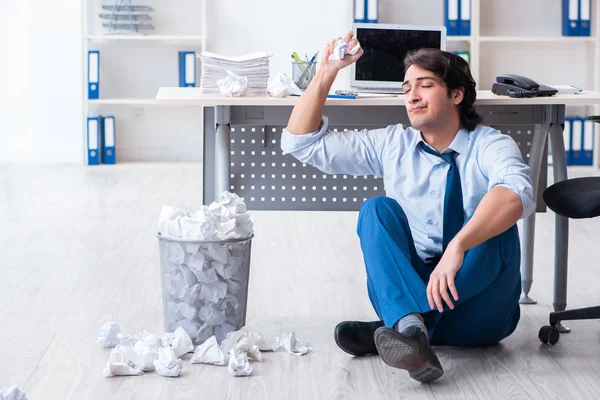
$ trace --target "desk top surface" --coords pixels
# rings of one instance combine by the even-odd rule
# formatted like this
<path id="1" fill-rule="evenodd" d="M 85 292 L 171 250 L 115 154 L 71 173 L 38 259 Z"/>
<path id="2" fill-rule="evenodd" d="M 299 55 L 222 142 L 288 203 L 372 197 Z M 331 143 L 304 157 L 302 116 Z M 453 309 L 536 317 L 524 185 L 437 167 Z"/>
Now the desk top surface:
<path id="1" fill-rule="evenodd" d="M 224 105 L 255 106 L 294 106 L 298 101 L 300 97 L 274 98 L 267 95 L 257 96 L 229 97 L 212 93 L 203 93 L 201 88 L 165 87 L 161 87 L 158 92 L 156 98 L 159 103 L 178 105 L 213 106 Z M 497 95 L 488 90 L 479 90 L 477 94 L 476 105 L 514 105 L 527 104 L 531 105 L 550 104 L 579 105 L 589 105 L 600 104 L 600 92 L 594 91 L 587 91 L 577 94 L 565 94 L 548 97 L 524 98 L 513 98 Z M 382 97 L 349 99 L 327 98 L 325 105 L 338 106 L 404 106 L 404 95 L 400 95 L 392 97 Z"/>

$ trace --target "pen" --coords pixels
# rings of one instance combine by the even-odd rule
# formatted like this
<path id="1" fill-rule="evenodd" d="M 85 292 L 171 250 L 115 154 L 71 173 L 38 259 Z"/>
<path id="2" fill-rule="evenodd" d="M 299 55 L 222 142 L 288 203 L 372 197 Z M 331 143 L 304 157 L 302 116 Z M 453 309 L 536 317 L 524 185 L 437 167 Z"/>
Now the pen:
<path id="1" fill-rule="evenodd" d="M 349 99 L 356 99 L 356 96 L 354 95 L 344 95 L 330 94 L 326 97 L 331 98 Z"/>
<path id="2" fill-rule="evenodd" d="M 347 99 L 356 99 L 356 96 L 354 95 L 342 95 L 330 94 L 326 97 L 328 98 L 332 98 Z M 290 94 L 290 96 L 295 97 L 299 97 L 302 95 L 296 94 Z"/>
<path id="3" fill-rule="evenodd" d="M 307 72 L 309 70 L 302 64 L 302 60 L 299 58 L 298 54 L 294 51 L 291 56 L 297 63 L 301 63 L 297 66 L 304 72 L 301 78 L 302 80 L 304 76 Z"/>

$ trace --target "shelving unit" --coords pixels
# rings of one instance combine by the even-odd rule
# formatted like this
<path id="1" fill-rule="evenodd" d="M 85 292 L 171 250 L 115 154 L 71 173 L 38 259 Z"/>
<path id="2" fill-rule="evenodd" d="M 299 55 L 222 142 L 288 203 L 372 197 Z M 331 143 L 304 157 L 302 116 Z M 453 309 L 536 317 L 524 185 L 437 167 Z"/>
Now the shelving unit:
<path id="1" fill-rule="evenodd" d="M 206 24 L 207 0 L 181 0 L 174 4 L 159 0 L 140 0 L 133 3 L 153 7 L 152 22 L 154 29 L 144 34 L 108 34 L 108 29 L 102 27 L 102 21 L 98 16 L 102 5 L 112 5 L 115 0 L 84 0 L 82 16 L 83 97 L 82 104 L 82 131 L 85 138 L 87 117 L 98 115 L 114 115 L 116 122 L 117 148 L 117 162 L 170 161 L 200 161 L 197 157 L 202 141 L 199 129 L 190 129 L 190 125 L 202 127 L 202 112 L 195 109 L 166 107 L 155 100 L 157 89 L 163 86 L 178 86 L 178 51 L 194 51 L 198 53 L 206 50 L 207 36 Z M 88 99 L 88 50 L 100 50 L 100 99 Z M 196 59 L 196 81 L 198 87 L 200 82 L 200 59 Z M 87 164 L 87 144 L 85 139 L 82 151 L 83 163 Z M 198 146 L 195 152 L 184 150 Z"/>
<path id="2" fill-rule="evenodd" d="M 150 98 L 146 99 L 138 98 L 136 99 L 107 99 L 89 100 L 85 100 L 84 103 L 91 105 L 162 105 L 155 100 L 157 99 Z"/>
<path id="3" fill-rule="evenodd" d="M 594 38 L 590 37 L 565 37 L 543 36 L 482 36 L 479 38 L 480 42 L 556 42 L 563 42 L 567 43 L 578 42 L 591 43 L 595 42 Z"/>
<path id="4" fill-rule="evenodd" d="M 600 0 L 591 0 L 591 36 L 574 37 L 562 36 L 562 0 L 471 0 L 471 36 L 447 36 L 446 51 L 469 51 L 471 71 L 479 90 L 490 90 L 498 74 L 512 73 L 527 76 L 542 84 L 570 84 L 581 87 L 585 90 L 600 90 Z M 379 23 L 421 25 L 444 25 L 444 0 L 379 0 Z M 600 113 L 600 106 L 579 107 L 567 107 L 567 114 L 591 115 Z M 595 146 L 595 166 L 600 166 L 600 129 L 596 129 Z M 349 0 L 349 6 L 353 11 L 353 0 Z"/>
<path id="5" fill-rule="evenodd" d="M 88 35 L 83 38 L 89 41 L 154 41 L 159 42 L 163 41 L 167 42 L 202 43 L 204 46 L 205 40 L 205 36 L 199 35 L 134 35 Z"/>

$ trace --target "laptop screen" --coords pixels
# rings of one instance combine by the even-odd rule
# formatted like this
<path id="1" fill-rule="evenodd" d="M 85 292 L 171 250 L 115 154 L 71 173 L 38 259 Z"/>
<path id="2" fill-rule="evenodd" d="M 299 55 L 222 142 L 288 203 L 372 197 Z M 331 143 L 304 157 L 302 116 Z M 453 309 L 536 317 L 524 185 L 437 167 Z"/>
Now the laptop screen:
<path id="1" fill-rule="evenodd" d="M 362 57 L 355 63 L 353 84 L 359 84 L 368 80 L 370 86 L 377 86 L 380 82 L 384 88 L 399 85 L 404 79 L 404 59 L 408 52 L 422 48 L 433 48 L 444 49 L 445 45 L 442 30 L 422 30 L 411 28 L 393 28 L 385 29 L 367 28 L 356 26 L 356 36 L 364 51 Z"/>

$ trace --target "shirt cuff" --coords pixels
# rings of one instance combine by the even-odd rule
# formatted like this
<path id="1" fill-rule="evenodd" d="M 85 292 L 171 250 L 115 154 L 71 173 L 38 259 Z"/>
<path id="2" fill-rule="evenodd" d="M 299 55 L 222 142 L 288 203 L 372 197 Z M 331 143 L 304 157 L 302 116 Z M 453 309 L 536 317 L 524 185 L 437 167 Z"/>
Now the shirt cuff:
<path id="1" fill-rule="evenodd" d="M 310 146 L 321 138 L 327 130 L 328 126 L 328 118 L 324 114 L 321 119 L 321 123 L 318 130 L 307 134 L 297 135 L 290 133 L 287 129 L 287 127 L 283 129 L 281 139 L 281 148 L 284 154 L 291 153 Z"/>
<path id="2" fill-rule="evenodd" d="M 499 186 L 504 187 L 519 195 L 522 203 L 523 209 L 522 215 L 521 215 L 520 219 L 528 218 L 536 209 L 536 204 L 532 197 L 528 195 L 525 191 L 516 189 L 516 188 L 508 184 L 504 183 L 499 183 L 494 186 Z"/>

